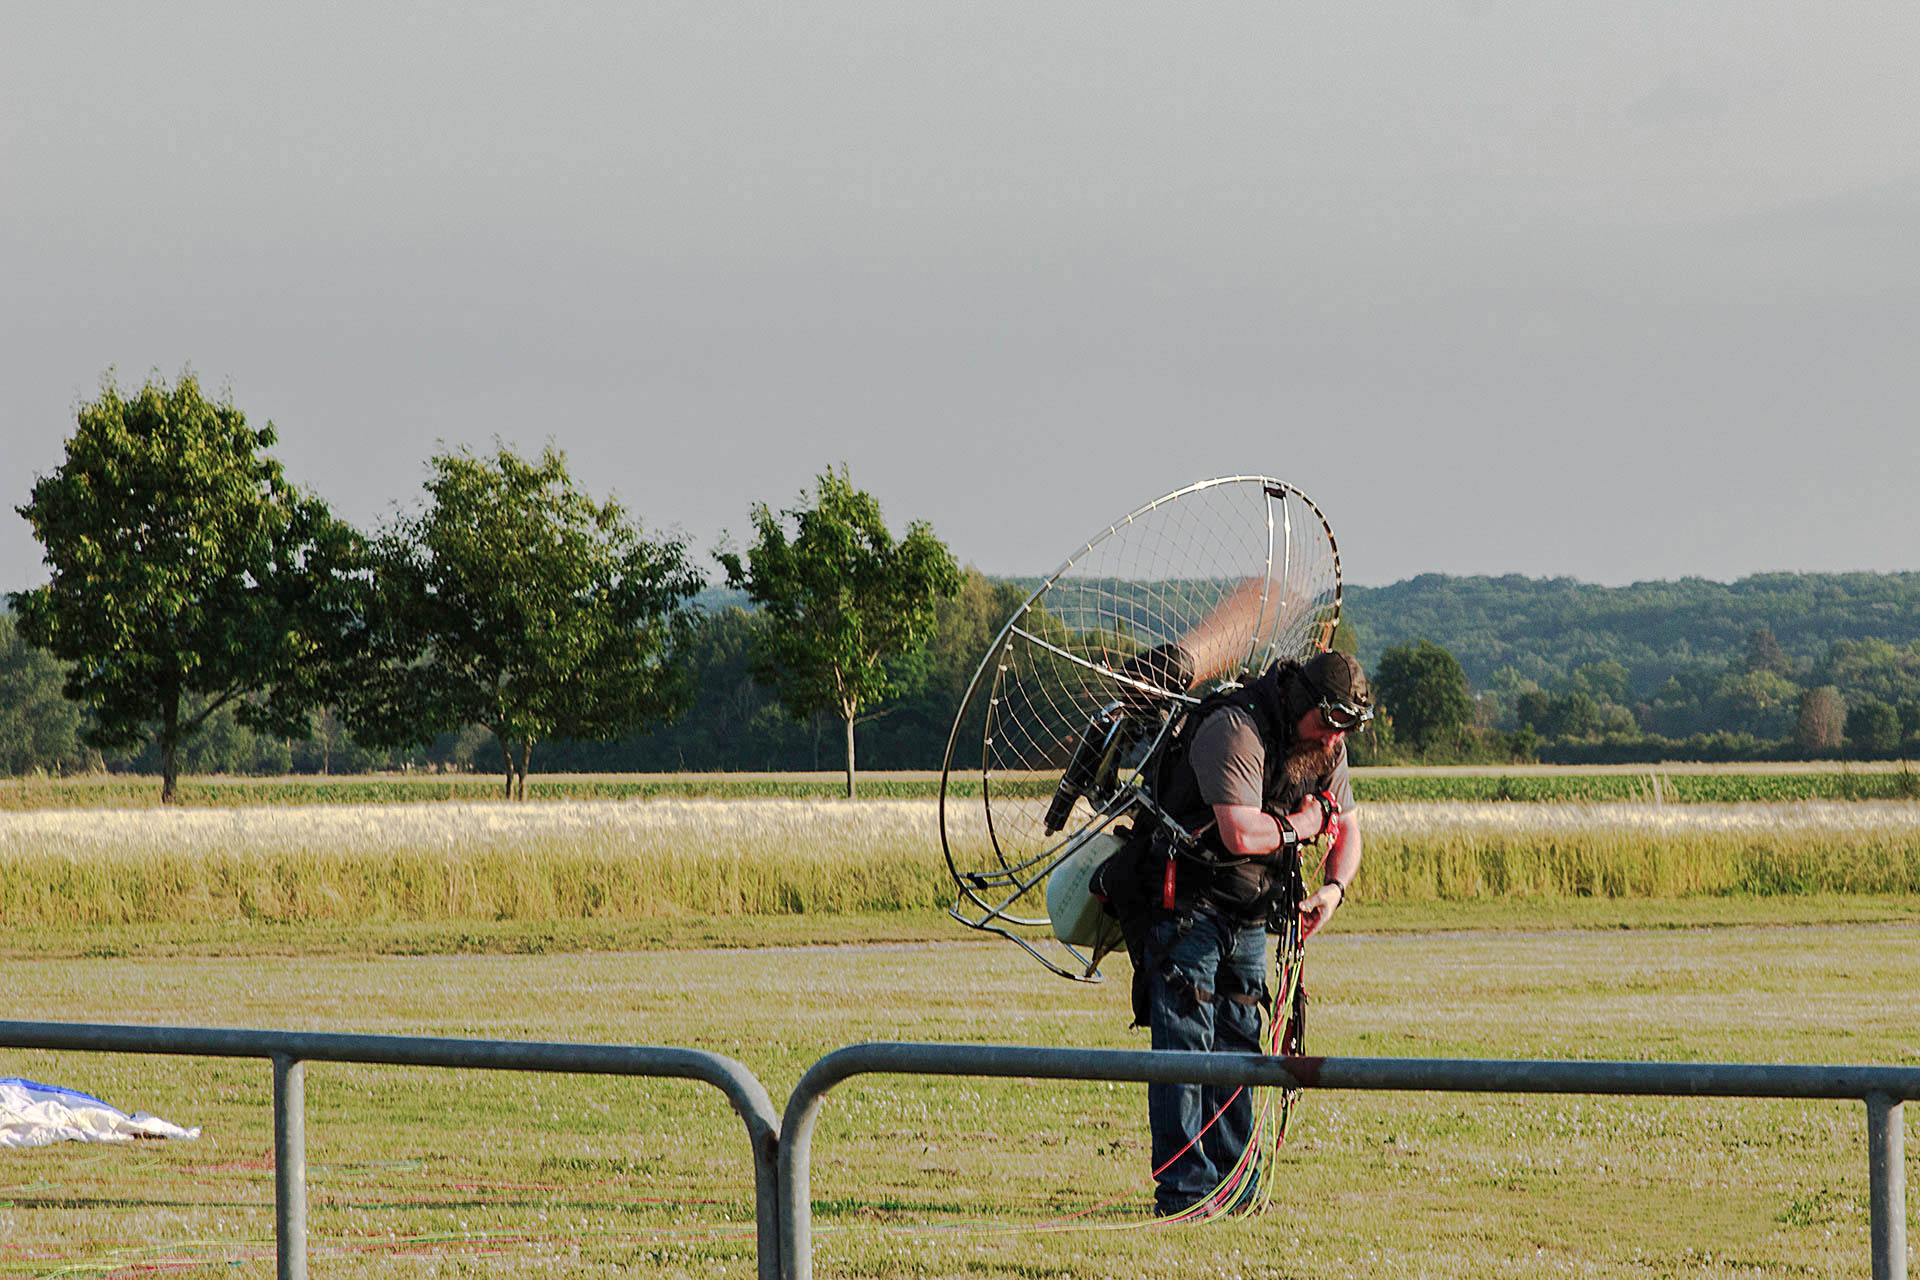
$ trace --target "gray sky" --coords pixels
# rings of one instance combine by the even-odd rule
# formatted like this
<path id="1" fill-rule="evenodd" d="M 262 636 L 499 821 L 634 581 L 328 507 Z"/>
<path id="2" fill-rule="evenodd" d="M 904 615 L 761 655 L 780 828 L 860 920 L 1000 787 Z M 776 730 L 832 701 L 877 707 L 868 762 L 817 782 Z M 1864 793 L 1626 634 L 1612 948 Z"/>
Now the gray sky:
<path id="1" fill-rule="evenodd" d="M 820 3 L 414 4 L 341 0 L 324 7 L 180 2 L 11 6 L 0 42 L 0 494 L 9 510 L 60 460 L 74 409 L 112 365 L 126 384 L 188 365 L 278 432 L 288 474 L 364 525 L 413 500 L 439 443 L 565 448 L 581 484 L 707 550 L 759 500 L 788 506 L 825 466 L 844 461 L 897 527 L 926 518 L 964 560 L 996 573 L 1044 573 L 1107 521 L 1161 492 L 1211 474 L 1266 471 L 1302 486 L 1330 515 L 1351 582 L 1380 584 L 1421 572 L 1563 574 L 1604 582 L 1769 570 L 1920 569 L 1920 7 L 1907 0 L 1387 0 L 1372 4 L 829 0 Z M 26 522 L 0 514 L 0 589 L 45 580 Z"/>

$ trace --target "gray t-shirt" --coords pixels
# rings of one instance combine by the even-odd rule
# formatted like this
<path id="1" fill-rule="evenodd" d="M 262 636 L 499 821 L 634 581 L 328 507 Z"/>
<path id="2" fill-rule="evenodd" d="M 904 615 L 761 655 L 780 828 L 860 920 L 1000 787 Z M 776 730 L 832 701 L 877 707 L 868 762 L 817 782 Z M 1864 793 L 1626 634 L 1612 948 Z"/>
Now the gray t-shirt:
<path id="1" fill-rule="evenodd" d="M 1196 731 L 1190 749 L 1189 758 L 1204 801 L 1210 805 L 1234 805 L 1263 808 L 1265 748 L 1251 715 L 1238 707 L 1227 706 L 1206 717 Z M 1330 791 L 1342 814 L 1351 812 L 1355 807 L 1344 743 L 1332 773 Z"/>

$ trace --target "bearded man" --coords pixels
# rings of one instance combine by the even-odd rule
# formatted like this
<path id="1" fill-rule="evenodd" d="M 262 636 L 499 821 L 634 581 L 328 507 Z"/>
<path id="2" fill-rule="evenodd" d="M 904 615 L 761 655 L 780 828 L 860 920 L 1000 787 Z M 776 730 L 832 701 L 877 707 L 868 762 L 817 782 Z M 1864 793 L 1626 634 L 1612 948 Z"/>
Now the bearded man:
<path id="1" fill-rule="evenodd" d="M 1281 663 L 1235 690 L 1211 696 L 1193 710 L 1183 752 L 1174 752 L 1156 788 L 1160 805 L 1198 839 L 1206 858 L 1179 857 L 1162 836 L 1130 863 L 1109 863 L 1103 888 L 1120 916 L 1135 967 L 1135 1017 L 1149 1027 L 1152 1049 L 1259 1053 L 1262 1010 L 1269 1007 L 1265 940 L 1283 860 L 1298 857 L 1298 845 L 1336 830 L 1322 885 L 1299 905 L 1303 936 L 1310 937 L 1333 917 L 1362 861 L 1344 738 L 1371 718 L 1371 699 L 1361 666 L 1348 654 L 1326 651 L 1304 663 Z M 1157 1213 L 1182 1213 L 1219 1193 L 1252 1138 L 1253 1110 L 1250 1090 L 1187 1084 L 1152 1084 L 1147 1089 Z M 1144 656 L 1129 674 L 1168 689 L 1188 687 L 1195 663 L 1184 648 L 1170 645 Z M 1247 1178 L 1233 1207 L 1254 1203 L 1257 1186 Z"/>

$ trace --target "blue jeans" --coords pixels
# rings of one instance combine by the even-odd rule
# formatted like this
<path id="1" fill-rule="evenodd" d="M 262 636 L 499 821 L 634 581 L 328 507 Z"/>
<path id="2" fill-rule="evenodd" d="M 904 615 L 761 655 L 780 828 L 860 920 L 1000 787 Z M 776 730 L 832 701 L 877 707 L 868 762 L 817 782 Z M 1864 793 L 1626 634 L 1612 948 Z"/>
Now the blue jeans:
<path id="1" fill-rule="evenodd" d="M 1238 925 L 1202 905 L 1183 934 L 1175 919 L 1154 926 L 1150 945 L 1155 956 L 1166 956 L 1165 964 L 1152 963 L 1148 977 L 1149 1025 L 1152 1049 L 1260 1053 L 1261 1008 L 1247 997 L 1265 997 L 1266 935 L 1263 925 Z M 1152 1143 L 1152 1168 L 1158 1170 L 1156 1200 L 1161 1212 L 1178 1211 L 1206 1197 L 1227 1177 L 1251 1139 L 1253 1119 L 1251 1090 L 1228 1086 L 1148 1084 L 1148 1112 Z"/>

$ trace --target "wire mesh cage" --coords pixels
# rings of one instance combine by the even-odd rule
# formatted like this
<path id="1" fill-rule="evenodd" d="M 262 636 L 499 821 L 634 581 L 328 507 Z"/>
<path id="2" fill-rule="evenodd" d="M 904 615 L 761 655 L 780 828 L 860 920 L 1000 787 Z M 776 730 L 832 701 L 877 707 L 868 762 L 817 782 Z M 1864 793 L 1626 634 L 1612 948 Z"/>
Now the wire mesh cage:
<path id="1" fill-rule="evenodd" d="M 1035 892 L 1065 863 L 1145 801 L 1140 765 L 1206 691 L 1259 673 L 1278 660 L 1303 658 L 1329 647 L 1341 612 L 1338 546 L 1320 509 L 1298 489 L 1266 476 L 1231 476 L 1202 481 L 1145 504 L 1098 534 L 1037 586 L 992 641 L 958 709 L 946 755 L 940 796 L 942 843 L 959 892 L 952 913 L 965 924 L 1007 936 L 1064 976 L 1095 978 L 1097 961 L 1059 933 Z M 1161 659 L 1174 644 L 1191 667 L 1173 673 Z M 1066 966 L 1036 947 L 1035 940 L 1063 950 Z"/>

